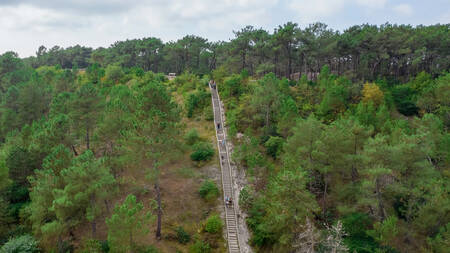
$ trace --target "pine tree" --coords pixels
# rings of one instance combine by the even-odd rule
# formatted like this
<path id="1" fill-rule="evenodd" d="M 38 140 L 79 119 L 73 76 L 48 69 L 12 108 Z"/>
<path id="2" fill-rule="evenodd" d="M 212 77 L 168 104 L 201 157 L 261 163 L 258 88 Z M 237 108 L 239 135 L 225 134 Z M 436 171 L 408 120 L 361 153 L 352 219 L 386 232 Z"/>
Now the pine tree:
<path id="1" fill-rule="evenodd" d="M 106 223 L 108 227 L 108 241 L 111 247 L 111 252 L 133 252 L 133 248 L 135 247 L 137 242 L 143 238 L 143 236 L 147 235 L 149 231 L 149 226 L 151 222 L 153 222 L 155 217 L 152 213 L 144 211 L 144 206 L 141 202 L 137 202 L 135 195 L 128 195 L 122 204 L 115 207 L 112 216 L 106 219 Z"/>

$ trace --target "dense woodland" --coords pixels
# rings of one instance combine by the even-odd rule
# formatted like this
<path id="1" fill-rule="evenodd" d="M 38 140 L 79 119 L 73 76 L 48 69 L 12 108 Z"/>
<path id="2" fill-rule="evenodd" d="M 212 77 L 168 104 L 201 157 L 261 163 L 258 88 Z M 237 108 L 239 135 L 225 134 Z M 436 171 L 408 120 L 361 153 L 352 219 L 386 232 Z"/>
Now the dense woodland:
<path id="1" fill-rule="evenodd" d="M 80 46 L 65 48 L 39 48 L 35 57 L 22 59 L 12 51 L 0 56 L 0 252 L 223 252 L 222 222 L 220 218 L 220 182 L 210 175 L 212 168 L 218 166 L 214 148 L 214 129 L 208 81 L 214 78 L 225 105 L 228 132 L 235 146 L 233 160 L 246 175 L 248 183 L 240 193 L 239 204 L 248 213 L 247 224 L 251 232 L 250 243 L 256 252 L 447 252 L 450 247 L 450 72 L 450 25 L 412 26 L 387 24 L 380 26 L 364 25 L 351 27 L 343 32 L 334 31 L 319 23 L 302 28 L 293 23 L 287 23 L 270 32 L 248 26 L 235 33 L 235 37 L 228 42 L 212 42 L 196 36 L 187 36 L 175 42 L 164 43 L 155 37 L 117 42 L 108 48 L 93 49 Z M 163 73 L 176 72 L 178 77 L 170 82 Z"/>
<path id="2" fill-rule="evenodd" d="M 406 81 L 424 70 L 434 77 L 449 68 L 449 50 L 450 39 L 448 35 L 450 28 L 448 24 L 427 26 L 392 25 L 388 23 L 380 26 L 365 24 L 348 28 L 344 32 L 334 31 L 322 23 L 316 23 L 302 29 L 295 23 L 289 22 L 277 28 L 271 33 L 263 29 L 249 26 L 234 32 L 235 37 L 229 41 L 209 42 L 206 38 L 190 35 L 178 40 L 164 43 L 158 38 L 146 38 L 116 42 L 108 48 L 88 48 L 77 45 L 66 49 L 55 46 L 49 49 L 43 46 L 38 49 L 36 56 L 24 60 L 34 68 L 45 65 L 60 65 L 63 69 L 84 68 L 95 63 L 103 67 L 113 64 L 126 68 L 137 67 L 147 71 L 167 73 L 172 72 L 180 74 L 186 70 L 202 76 L 219 67 L 225 67 L 228 72 L 237 73 L 245 69 L 253 76 L 260 76 L 272 72 L 279 77 L 289 77 L 294 73 L 310 73 L 315 77 L 320 71 L 322 66 L 326 64 L 330 67 L 331 72 L 338 75 L 344 74 L 352 80 L 374 80 L 380 77 L 396 80 Z"/>

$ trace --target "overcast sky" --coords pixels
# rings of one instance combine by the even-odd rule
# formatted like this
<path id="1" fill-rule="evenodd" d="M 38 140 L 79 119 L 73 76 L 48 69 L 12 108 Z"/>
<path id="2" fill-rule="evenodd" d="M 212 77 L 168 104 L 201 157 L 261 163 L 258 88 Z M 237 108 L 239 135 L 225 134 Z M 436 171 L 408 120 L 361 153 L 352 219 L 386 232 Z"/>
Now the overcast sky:
<path id="1" fill-rule="evenodd" d="M 376 24 L 390 23 L 418 25 L 423 24 L 450 23 L 450 0 L 0 0 L 0 53 L 7 51 L 16 51 L 22 57 L 34 55 L 40 45 L 50 48 L 55 45 L 66 47 L 78 44 L 91 47 L 108 46 L 117 40 L 121 40 L 154 36 L 160 38 L 164 41 L 175 40 L 189 34 L 199 35 L 213 41 L 233 38 L 232 30 L 237 30 L 247 25 L 262 27 L 271 32 L 276 26 L 291 21 L 299 23 L 301 27 L 316 21 L 324 22 L 334 29 L 342 30 L 352 25 L 365 23 Z"/>

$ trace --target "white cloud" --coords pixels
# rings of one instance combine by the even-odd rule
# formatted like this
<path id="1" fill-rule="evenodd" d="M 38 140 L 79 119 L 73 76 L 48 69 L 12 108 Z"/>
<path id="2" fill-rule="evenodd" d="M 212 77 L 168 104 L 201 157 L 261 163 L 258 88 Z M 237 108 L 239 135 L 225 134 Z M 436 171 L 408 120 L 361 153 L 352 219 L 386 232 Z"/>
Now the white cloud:
<path id="1" fill-rule="evenodd" d="M 66 0 L 0 0 L 0 54 L 9 50 L 18 51 L 21 57 L 32 55 L 41 44 L 50 47 L 57 45 L 65 47 L 77 44 L 94 47 L 107 46 L 115 41 L 153 36 L 161 38 L 163 41 L 176 40 L 187 34 L 199 35 L 213 41 L 226 40 L 234 36 L 232 31 L 251 25 L 271 31 L 275 27 L 288 21 L 293 21 L 304 25 L 319 21 L 325 22 L 333 28 L 345 28 L 349 25 L 371 22 L 380 24 L 394 19 L 398 24 L 405 20 L 410 23 L 413 7 L 417 9 L 424 3 L 415 3 L 394 5 L 387 0 Z M 448 9 L 439 8 L 439 4 L 432 4 L 431 1 L 446 1 L 444 0 L 428 0 L 427 6 L 434 9 L 425 13 L 423 19 L 448 23 L 449 17 Z M 394 17 L 388 16 L 393 13 L 399 13 Z"/>
<path id="2" fill-rule="evenodd" d="M 66 2 L 57 0 L 46 0 L 37 4 L 29 0 L 21 0 L 19 5 L 12 1 L 7 5 L 0 5 L 0 53 L 9 50 L 18 50 L 21 56 L 34 55 L 36 49 L 42 44 L 50 47 L 56 44 L 65 47 L 78 43 L 89 46 L 107 46 L 115 41 L 120 40 L 153 36 L 161 38 L 165 41 L 178 39 L 187 34 L 193 34 L 202 36 L 212 40 L 227 39 L 232 36 L 232 31 L 239 29 L 248 24 L 252 24 L 256 26 L 271 25 L 271 8 L 277 4 L 280 0 L 225 0 L 213 2 L 209 0 L 151 0 L 139 1 L 135 0 L 125 1 L 116 0 L 112 1 L 72 0 Z M 19 48 L 26 44 L 26 48 Z"/>
<path id="3" fill-rule="evenodd" d="M 408 4 L 399 4 L 395 6 L 394 7 L 394 11 L 399 14 L 402 15 L 407 16 L 411 16 L 413 13 L 413 8 Z"/>
<path id="4" fill-rule="evenodd" d="M 387 2 L 387 0 L 356 0 L 356 3 L 362 6 L 364 6 L 372 8 L 380 8 L 384 7 Z"/>
<path id="5" fill-rule="evenodd" d="M 300 16 L 301 21 L 305 24 L 318 21 L 321 19 L 329 17 L 338 13 L 349 7 L 352 8 L 358 7 L 363 10 L 378 9 L 383 8 L 386 4 L 388 0 L 312 0 L 289 0 L 289 7 L 293 10 L 297 12 Z"/>
<path id="6" fill-rule="evenodd" d="M 343 7 L 345 3 L 345 0 L 316 0 L 312 1 L 308 0 L 290 0 L 289 7 L 300 15 L 300 20 L 304 23 L 308 23 L 314 21 L 318 21 L 318 19 L 326 17 L 332 14 L 340 11 Z"/>

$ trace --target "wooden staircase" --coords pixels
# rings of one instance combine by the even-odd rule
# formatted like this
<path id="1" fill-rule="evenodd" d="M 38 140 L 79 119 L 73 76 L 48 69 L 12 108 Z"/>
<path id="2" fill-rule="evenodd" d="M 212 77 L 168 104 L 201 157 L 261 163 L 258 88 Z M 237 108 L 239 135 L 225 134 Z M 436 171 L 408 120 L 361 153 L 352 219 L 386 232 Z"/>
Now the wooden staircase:
<path id="1" fill-rule="evenodd" d="M 210 87 L 212 98 L 212 103 L 214 114 L 214 120 L 218 147 L 222 178 L 223 194 L 223 201 L 226 197 L 224 196 L 233 197 L 233 182 L 230 163 L 230 157 L 226 141 L 226 131 L 224 117 L 221 107 L 221 103 L 217 88 Z M 238 226 L 236 212 L 234 205 L 225 205 L 225 221 L 227 233 L 228 248 L 228 252 L 233 253 L 240 253 Z M 237 201 L 235 198 L 233 202 Z"/>

